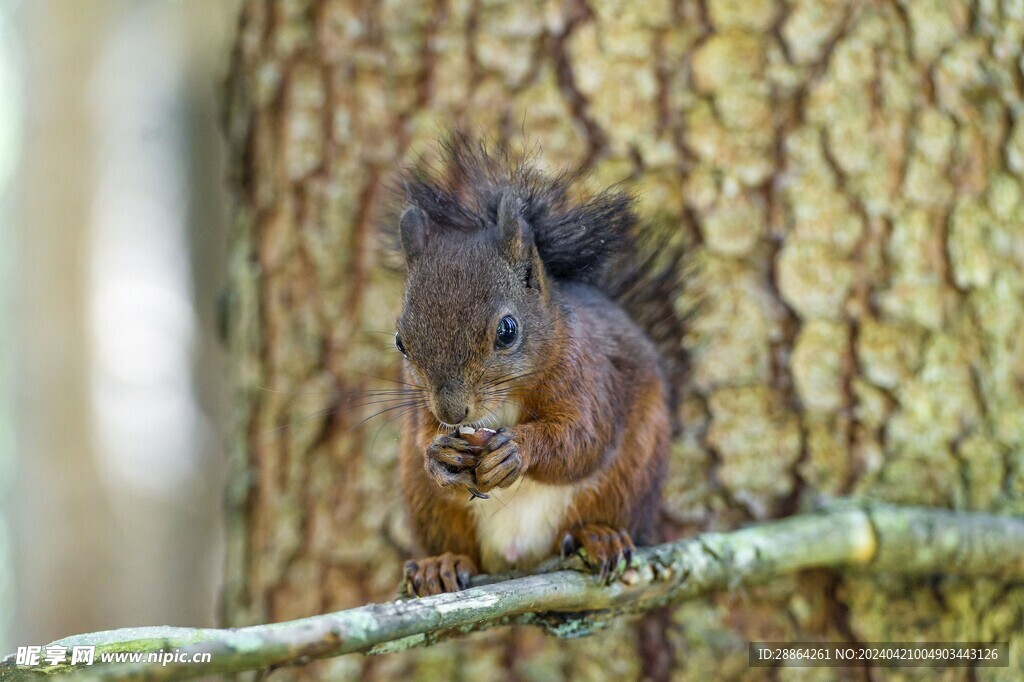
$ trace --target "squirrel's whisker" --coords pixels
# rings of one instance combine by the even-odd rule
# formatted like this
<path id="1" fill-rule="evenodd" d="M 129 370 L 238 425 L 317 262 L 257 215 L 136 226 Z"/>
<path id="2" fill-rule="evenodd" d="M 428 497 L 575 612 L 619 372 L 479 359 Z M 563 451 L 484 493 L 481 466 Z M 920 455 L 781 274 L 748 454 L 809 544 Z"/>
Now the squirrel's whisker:
<path id="1" fill-rule="evenodd" d="M 371 442 L 369 450 L 372 454 L 380 434 L 385 427 L 395 421 L 412 415 L 419 409 L 419 406 L 412 406 L 407 409 L 399 411 L 385 419 L 377 429 Z"/>
<path id="2" fill-rule="evenodd" d="M 340 413 L 341 404 L 337 404 L 330 407 L 319 410 L 295 420 L 289 420 L 276 426 L 263 430 L 262 434 L 269 434 L 282 431 L 287 428 L 296 424 L 300 424 L 332 414 Z M 359 422 L 351 428 L 345 431 L 346 434 L 366 421 L 389 411 L 403 407 L 426 407 L 426 401 L 418 399 L 416 400 L 409 400 L 404 403 L 381 410 Z M 357 408 L 364 407 L 368 405 L 377 404 L 383 404 L 391 401 L 389 400 L 382 400 L 349 407 Z"/>
<path id="3" fill-rule="evenodd" d="M 295 396 L 304 395 L 328 395 L 336 391 L 292 391 L 277 389 L 273 389 L 263 386 L 257 386 L 256 390 L 267 393 L 282 395 L 291 395 Z"/>
<path id="4" fill-rule="evenodd" d="M 345 370 L 349 373 L 373 379 L 415 388 L 425 390 L 424 387 L 412 383 L 408 383 L 400 380 L 377 376 L 353 370 Z"/>
<path id="5" fill-rule="evenodd" d="M 261 431 L 261 434 L 266 435 L 280 432 L 293 425 L 300 424 L 320 418 L 332 414 L 337 410 L 337 406 L 332 406 L 314 412 L 296 419 L 285 419 L 284 423 L 280 423 L 275 426 L 267 428 Z"/>
<path id="6" fill-rule="evenodd" d="M 421 406 L 420 401 L 412 401 L 400 404 L 383 409 L 361 420 L 343 433 L 347 434 L 362 425 L 369 420 L 381 415 L 395 410 L 416 408 Z"/>
<path id="7" fill-rule="evenodd" d="M 536 370 L 528 372 L 522 373 L 516 375 L 501 377 L 490 382 L 484 384 L 479 388 L 482 390 L 489 389 L 537 374 Z"/>
<path id="8" fill-rule="evenodd" d="M 386 405 L 386 404 L 409 399 L 408 397 L 396 397 L 390 398 L 376 400 L 372 400 L 364 402 L 345 406 L 353 409 L 357 409 L 370 406 L 379 405 Z"/>

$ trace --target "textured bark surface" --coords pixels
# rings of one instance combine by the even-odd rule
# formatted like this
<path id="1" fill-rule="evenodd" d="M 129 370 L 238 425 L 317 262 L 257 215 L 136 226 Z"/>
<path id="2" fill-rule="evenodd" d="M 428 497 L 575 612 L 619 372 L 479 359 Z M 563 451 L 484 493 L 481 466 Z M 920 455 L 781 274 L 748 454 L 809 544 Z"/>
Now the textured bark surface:
<path id="1" fill-rule="evenodd" d="M 731 0 L 513 2 L 436 0 L 428 3 L 324 1 L 246 3 L 228 85 L 227 130 L 235 161 L 238 205 L 226 311 L 237 389 L 226 611 L 229 624 L 249 624 L 310 615 L 392 597 L 408 543 L 395 476 L 396 423 L 362 419 L 372 412 L 347 401 L 374 382 L 365 375 L 398 377 L 390 339 L 400 283 L 380 268 L 374 228 L 389 198 L 381 182 L 452 124 L 533 145 L 552 167 L 585 166 L 595 187 L 629 178 L 646 212 L 693 219 L 700 226 L 697 288 L 707 302 L 692 326 L 693 369 L 684 406 L 685 435 L 673 455 L 663 508 L 676 535 L 778 516 L 841 494 L 953 508 L 1024 514 L 1024 121 L 1021 117 L 1024 5 L 1011 2 L 878 2 Z M 993 582 L 880 578 L 814 572 L 754 590 L 687 605 L 639 628 L 624 622 L 594 637 L 564 643 L 534 632 L 501 632 L 381 658 L 343 658 L 273 675 L 347 674 L 373 679 L 493 679 L 504 668 L 515 679 L 766 677 L 747 665 L 747 640 L 856 639 L 862 641 L 1008 639 L 1016 661 L 1024 660 L 1024 587 Z M 833 679 L 838 670 L 804 670 L 800 678 Z M 932 671 L 904 669 L 900 679 L 932 679 Z M 983 668 L 977 679 L 998 679 L 1016 672 Z"/>

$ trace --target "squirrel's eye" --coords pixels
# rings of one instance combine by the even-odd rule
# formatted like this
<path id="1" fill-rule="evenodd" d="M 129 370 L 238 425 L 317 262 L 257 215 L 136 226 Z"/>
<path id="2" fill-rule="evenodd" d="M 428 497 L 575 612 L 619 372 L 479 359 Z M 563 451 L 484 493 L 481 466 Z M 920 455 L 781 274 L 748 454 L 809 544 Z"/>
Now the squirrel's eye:
<path id="1" fill-rule="evenodd" d="M 407 357 L 407 352 L 405 347 L 399 334 L 396 333 L 395 338 L 395 343 L 397 348 L 403 355 Z"/>
<path id="2" fill-rule="evenodd" d="M 500 349 L 508 348 L 514 344 L 518 335 L 519 330 L 517 321 L 511 316 L 505 316 L 498 323 L 495 339 L 495 348 Z"/>

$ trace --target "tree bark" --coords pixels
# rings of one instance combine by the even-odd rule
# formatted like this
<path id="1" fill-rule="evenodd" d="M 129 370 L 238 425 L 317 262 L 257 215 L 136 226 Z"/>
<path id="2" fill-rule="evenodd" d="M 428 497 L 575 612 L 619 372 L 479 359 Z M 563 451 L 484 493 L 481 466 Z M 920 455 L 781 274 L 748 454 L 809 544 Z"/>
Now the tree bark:
<path id="1" fill-rule="evenodd" d="M 452 125 L 538 148 L 541 160 L 555 168 L 583 166 L 594 189 L 627 178 L 641 193 L 641 210 L 698 224 L 696 293 L 705 302 L 691 326 L 692 370 L 682 411 L 685 432 L 673 454 L 663 507 L 673 538 L 785 515 L 837 496 L 1017 514 L 1024 511 L 1024 236 L 1021 36 L 1024 12 L 1010 3 L 680 0 L 638 3 L 604 1 L 371 3 L 342 0 L 251 2 L 245 4 L 228 86 L 226 125 L 234 160 L 237 209 L 225 311 L 236 386 L 225 620 L 237 626 L 302 617 L 391 598 L 409 545 L 394 474 L 398 420 L 372 419 L 356 397 L 379 377 L 398 378 L 390 337 L 401 283 L 381 268 L 375 226 L 387 213 L 389 175 Z M 530 631 L 491 631 L 466 641 L 369 659 L 343 657 L 274 676 L 359 675 L 367 679 L 458 677 L 571 679 L 768 676 L 747 666 L 747 640 L 1009 640 L 1017 661 L 1024 653 L 1024 588 L 994 580 L 928 579 L 810 571 L 758 588 L 685 604 L 640 628 L 624 621 L 593 637 L 564 642 Z M 1006 674 L 986 668 L 979 680 Z"/>

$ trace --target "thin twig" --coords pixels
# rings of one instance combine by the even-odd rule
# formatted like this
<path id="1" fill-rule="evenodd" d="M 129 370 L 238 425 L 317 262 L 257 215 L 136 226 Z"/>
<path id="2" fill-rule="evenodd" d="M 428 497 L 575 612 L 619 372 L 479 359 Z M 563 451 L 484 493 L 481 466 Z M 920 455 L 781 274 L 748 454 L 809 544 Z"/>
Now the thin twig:
<path id="1" fill-rule="evenodd" d="M 39 674 L 84 673 L 99 680 L 165 680 L 300 664 L 315 659 L 354 653 L 379 654 L 432 643 L 478 630 L 510 624 L 537 624 L 558 636 L 583 635 L 622 613 L 643 611 L 814 567 L 909 574 L 944 574 L 1024 580 L 1024 518 L 853 503 L 817 513 L 806 514 L 726 533 L 711 533 L 639 551 L 621 580 L 605 587 L 594 576 L 567 569 L 497 581 L 483 576 L 469 589 L 458 593 L 378 604 L 286 622 L 233 629 L 150 627 L 117 630 L 67 637 L 54 645 L 97 645 L 94 666 L 43 666 L 34 670 L 15 667 L 13 654 L 0 663 L 0 680 L 25 679 Z M 149 652 L 212 653 L 210 663 L 100 663 L 103 652 Z"/>

